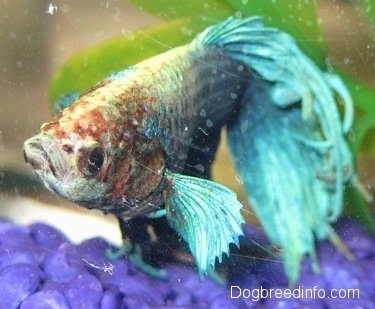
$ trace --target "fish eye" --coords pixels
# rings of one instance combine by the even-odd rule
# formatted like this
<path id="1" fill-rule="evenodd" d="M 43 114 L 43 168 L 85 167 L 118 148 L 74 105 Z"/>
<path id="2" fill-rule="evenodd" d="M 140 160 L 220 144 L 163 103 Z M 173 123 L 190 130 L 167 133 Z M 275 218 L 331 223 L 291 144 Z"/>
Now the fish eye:
<path id="1" fill-rule="evenodd" d="M 80 149 L 77 161 L 78 169 L 86 176 L 92 177 L 97 175 L 101 170 L 104 164 L 105 160 L 105 153 L 104 148 L 96 144 L 90 147 Z"/>

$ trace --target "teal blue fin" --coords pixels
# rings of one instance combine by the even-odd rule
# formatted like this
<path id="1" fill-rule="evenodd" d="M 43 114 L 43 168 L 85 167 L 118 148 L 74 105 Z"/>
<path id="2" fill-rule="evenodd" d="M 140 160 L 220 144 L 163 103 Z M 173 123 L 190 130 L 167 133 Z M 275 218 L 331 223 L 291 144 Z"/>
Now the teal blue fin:
<path id="1" fill-rule="evenodd" d="M 324 168 L 333 176 L 334 182 L 333 189 L 335 193 L 335 200 L 332 204 L 332 211 L 331 216 L 332 220 L 336 219 L 342 209 L 344 184 L 348 180 L 353 180 L 356 174 L 352 173 L 348 176 L 343 170 L 353 171 L 353 159 L 343 135 L 349 131 L 352 125 L 353 113 L 352 101 L 348 90 L 338 76 L 323 73 L 315 63 L 300 50 L 295 41 L 291 36 L 275 28 L 271 28 L 264 25 L 261 17 L 255 17 L 240 19 L 230 17 L 223 22 L 208 28 L 198 36 L 193 43 L 208 46 L 216 46 L 221 48 L 233 58 L 239 61 L 252 70 L 264 80 L 270 82 L 274 86 L 270 91 L 272 104 L 281 108 L 289 107 L 298 102 L 301 102 L 301 114 L 303 119 L 319 126 L 325 140 L 332 145 L 326 155 L 331 158 L 330 163 Z M 337 107 L 338 102 L 342 103 L 344 110 L 343 120 L 340 119 L 340 114 Z"/>
<path id="2" fill-rule="evenodd" d="M 242 206 L 236 197 L 235 193 L 227 188 L 212 181 L 194 177 L 172 173 L 166 170 L 166 175 L 171 184 L 171 190 L 167 198 L 166 205 L 166 215 L 169 223 L 183 238 L 187 243 L 191 252 L 196 259 L 199 272 L 201 275 L 211 271 L 214 268 L 216 260 L 221 263 L 223 253 L 228 254 L 229 250 L 229 244 L 232 243 L 239 245 L 239 236 L 243 235 L 242 226 L 244 220 L 240 212 Z"/>

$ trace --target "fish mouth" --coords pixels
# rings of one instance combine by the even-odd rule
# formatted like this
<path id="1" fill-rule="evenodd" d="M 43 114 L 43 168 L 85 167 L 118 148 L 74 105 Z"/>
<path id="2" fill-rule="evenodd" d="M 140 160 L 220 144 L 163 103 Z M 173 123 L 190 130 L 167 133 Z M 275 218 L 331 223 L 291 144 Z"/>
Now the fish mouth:
<path id="1" fill-rule="evenodd" d="M 57 179 L 61 177 L 64 172 L 66 164 L 66 160 L 63 158 L 62 154 L 54 140 L 48 136 L 39 134 L 25 141 L 23 150 L 26 163 L 30 164 L 33 169 L 43 180 L 47 180 L 52 176 Z"/>

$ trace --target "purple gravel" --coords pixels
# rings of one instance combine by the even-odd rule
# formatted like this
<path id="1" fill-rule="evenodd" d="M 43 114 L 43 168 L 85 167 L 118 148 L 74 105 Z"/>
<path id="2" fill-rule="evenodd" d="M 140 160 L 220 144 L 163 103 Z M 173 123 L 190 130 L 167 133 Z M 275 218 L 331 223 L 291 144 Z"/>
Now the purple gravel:
<path id="1" fill-rule="evenodd" d="M 69 304 L 67 300 L 62 293 L 55 290 L 42 290 L 31 295 L 22 302 L 20 309 L 36 309 L 34 308 L 43 309 L 70 309 Z"/>
<path id="2" fill-rule="evenodd" d="M 106 256 L 106 250 L 112 247 L 109 243 L 99 238 L 90 239 L 74 246 L 59 230 L 39 222 L 28 226 L 19 226 L 0 219 L 0 308 L 42 309 L 59 308 L 98 308 L 102 309 L 119 308 L 174 308 L 178 307 L 195 308 L 364 308 L 371 308 L 375 301 L 375 239 L 361 227 L 349 220 L 342 220 L 336 229 L 351 251 L 356 257 L 355 261 L 348 261 L 326 241 L 318 245 L 318 256 L 320 263 L 320 275 L 313 274 L 309 260 L 303 261 L 300 282 L 294 287 L 288 287 L 281 262 L 274 256 L 261 260 L 249 259 L 249 265 L 242 264 L 232 276 L 227 286 L 220 285 L 208 276 L 201 280 L 195 270 L 184 266 L 168 265 L 166 269 L 169 275 L 168 280 L 160 280 L 149 277 L 135 269 L 127 259 L 111 260 Z M 245 290 L 254 293 L 258 289 L 279 289 L 284 290 L 298 288 L 318 289 L 325 294 L 326 298 L 292 297 L 284 297 L 261 298 L 259 294 L 245 295 Z M 340 299 L 328 297 L 331 289 L 358 289 L 361 298 Z M 246 235 L 267 248 L 265 237 L 258 228 L 246 226 Z M 231 298 L 230 285 L 237 285 L 244 293 L 238 296 L 238 289 L 233 288 L 235 298 Z"/>
<path id="3" fill-rule="evenodd" d="M 9 265 L 5 267 L 0 270 L 0 308 L 16 308 L 20 305 L 23 300 L 38 289 L 41 280 L 40 276 L 41 272 L 37 266 L 29 264 L 23 264 L 15 264 Z"/>

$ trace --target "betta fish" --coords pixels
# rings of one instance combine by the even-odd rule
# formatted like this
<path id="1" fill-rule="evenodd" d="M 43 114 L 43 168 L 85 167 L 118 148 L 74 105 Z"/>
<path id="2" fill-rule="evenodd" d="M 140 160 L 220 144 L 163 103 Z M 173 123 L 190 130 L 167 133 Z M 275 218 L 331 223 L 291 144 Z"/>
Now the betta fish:
<path id="1" fill-rule="evenodd" d="M 240 212 L 242 207 L 233 191 L 208 179 L 218 143 L 221 128 L 227 125 L 230 147 L 234 160 L 258 216 L 272 242 L 283 249 L 287 275 L 294 282 L 302 255 L 313 254 L 312 248 L 315 235 L 320 239 L 327 237 L 331 222 L 341 210 L 343 185 L 352 175 L 352 161 L 343 137 L 351 123 L 351 102 L 344 86 L 333 77 L 328 78 L 300 51 L 292 38 L 278 29 L 265 27 L 260 17 L 243 19 L 230 18 L 203 31 L 190 44 L 175 48 L 107 77 L 66 107 L 49 122 L 42 125 L 39 133 L 25 142 L 24 149 L 25 158 L 48 189 L 81 206 L 113 214 L 118 217 L 124 238 L 133 230 L 132 238 L 145 241 L 135 230 L 142 234 L 144 221 L 158 219 L 166 226 L 168 233 L 175 233 L 184 240 L 195 259 L 199 271 L 202 275 L 214 269 L 216 262 L 221 262 L 224 255 L 229 253 L 231 244 L 238 246 L 244 220 Z M 336 94 L 340 94 L 348 111 L 342 128 L 335 98 Z M 295 190 L 288 201 L 289 191 L 283 192 L 289 171 L 294 182 L 301 181 L 301 185 L 290 184 Z M 313 177 L 306 170 L 309 163 L 301 159 L 304 151 L 313 166 L 308 168 L 318 174 Z M 293 223 L 293 212 L 305 216 L 298 228 Z M 138 258 L 138 266 L 147 271 L 147 265 Z M 321 228 L 316 227 L 322 217 L 325 225 Z M 300 172 L 300 162 L 307 163 Z M 134 253 L 138 247 L 132 246 Z"/>
<path id="2" fill-rule="evenodd" d="M 232 32 L 239 31 L 245 35 L 253 29 L 252 25 L 257 19 L 239 23 L 235 19 L 230 22 L 208 29 L 188 45 L 175 48 L 107 77 L 78 98 L 49 122 L 42 125 L 39 133 L 24 143 L 24 157 L 48 189 L 81 206 L 113 214 L 119 218 L 124 233 L 133 218 L 148 218 L 165 217 L 167 223 L 184 239 L 196 261 L 200 273 L 204 274 L 214 268 L 216 260 L 221 261 L 224 254 L 228 253 L 230 244 L 238 245 L 244 220 L 240 212 L 242 207 L 234 192 L 223 186 L 207 179 L 219 139 L 220 130 L 232 115 L 251 78 L 251 71 L 225 51 L 227 44 L 236 44 Z"/>

